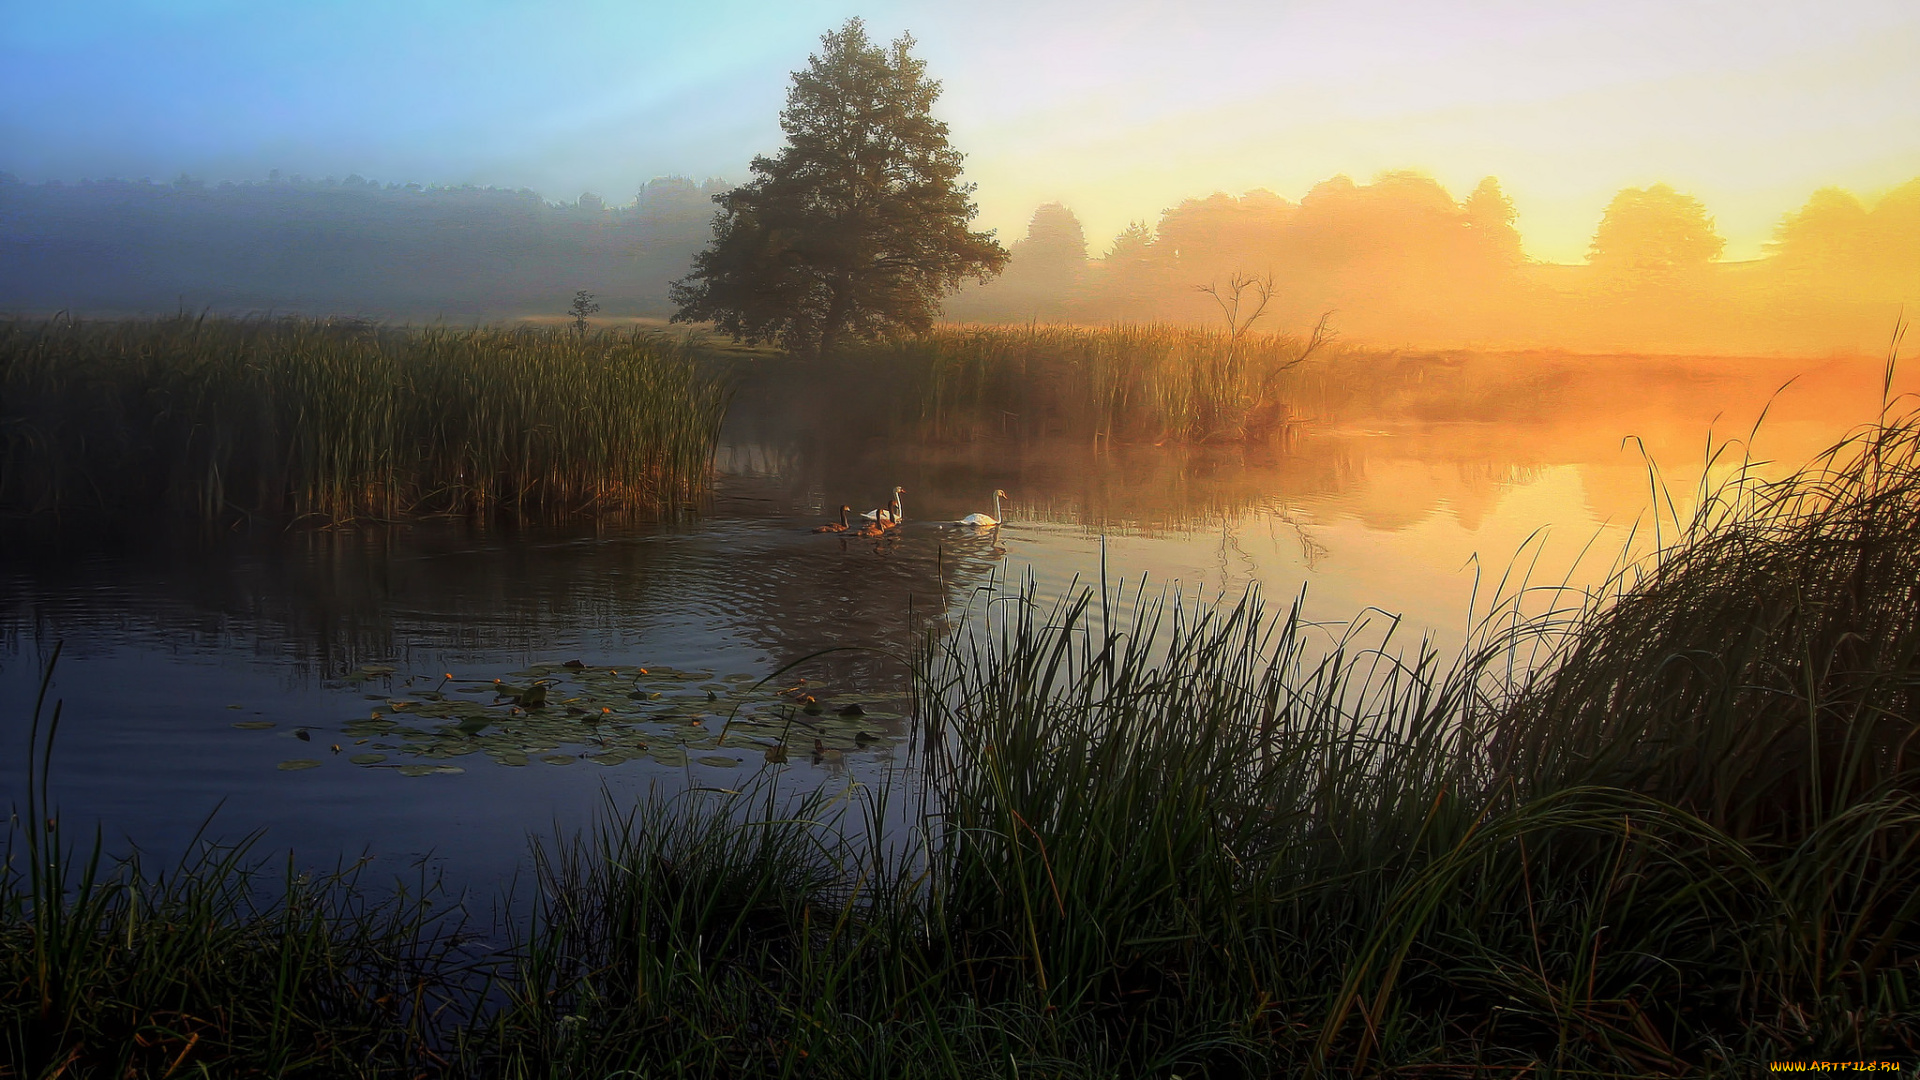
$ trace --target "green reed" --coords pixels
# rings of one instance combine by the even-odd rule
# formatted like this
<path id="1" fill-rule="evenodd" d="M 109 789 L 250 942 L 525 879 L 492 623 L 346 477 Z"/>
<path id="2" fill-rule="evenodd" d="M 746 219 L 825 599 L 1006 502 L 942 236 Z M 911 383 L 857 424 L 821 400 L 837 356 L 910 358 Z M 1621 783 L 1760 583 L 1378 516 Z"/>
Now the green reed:
<path id="1" fill-rule="evenodd" d="M 924 762 L 909 788 L 854 786 L 783 796 L 775 769 L 740 791 L 699 790 L 609 813 L 591 837 L 535 846 L 537 896 L 500 957 L 486 1002 L 436 1032 L 434 1070 L 471 1076 L 1120 1076 L 1531 1072 L 1543 1075 L 1751 1074 L 1775 1059 L 1915 1060 L 1920 1043 L 1920 507 L 1920 417 L 1869 428 L 1785 482 L 1738 476 L 1593 595 L 1512 586 L 1457 657 L 1396 639 L 1395 623 L 1314 626 L 1287 609 L 1095 589 L 1044 604 L 1029 591 L 995 597 L 957 632 L 930 641 L 915 667 Z M 84 913 L 118 887 L 81 882 L 60 901 L 41 889 L 6 909 L 9 948 L 49 973 L 94 968 L 60 956 L 111 952 L 123 931 L 113 919 L 59 914 L 64 934 L 38 929 L 41 909 Z M 0 982 L 10 1017 L 39 1008 L 48 975 Z M 417 927 L 415 956 L 439 939 Z"/>
<path id="2" fill-rule="evenodd" d="M 1119 324 L 1103 327 L 1033 324 L 1025 326 L 944 325 L 922 335 L 877 344 L 850 352 L 850 359 L 892 369 L 906 368 L 919 404 L 919 424 L 934 438 L 947 439 L 1017 427 L 1023 432 L 1191 442 L 1265 439 L 1284 428 L 1290 417 L 1283 386 L 1285 373 L 1318 349 L 1323 339 L 1302 339 L 1280 334 L 1241 333 L 1171 324 Z"/>
<path id="3" fill-rule="evenodd" d="M 556 516 L 586 512 L 668 513 L 703 495 L 728 393 L 686 346 L 640 332 L 585 335 L 538 329 L 405 329 L 305 320 L 233 320 L 181 317 L 147 322 L 0 322 L 0 513 L 128 530 L 181 519 L 209 526 L 244 520 L 339 522 L 433 514 Z"/>
<path id="4" fill-rule="evenodd" d="M 29 734 L 26 819 L 11 830 L 0 880 L 0 1075 L 98 1077 L 259 1074 L 324 1077 L 400 1075 L 436 1062 L 436 1013 L 472 988 L 461 985 L 458 914 L 441 903 L 431 881 L 374 902 L 361 888 L 358 864 L 319 877 L 287 867 L 278 876 L 249 855 L 253 838 L 231 846 L 194 841 L 177 865 L 154 874 L 136 854 L 108 860 L 98 828 L 85 849 L 68 842 L 50 801 L 48 775 L 61 713 L 56 704 L 42 729 L 45 678 Z"/>

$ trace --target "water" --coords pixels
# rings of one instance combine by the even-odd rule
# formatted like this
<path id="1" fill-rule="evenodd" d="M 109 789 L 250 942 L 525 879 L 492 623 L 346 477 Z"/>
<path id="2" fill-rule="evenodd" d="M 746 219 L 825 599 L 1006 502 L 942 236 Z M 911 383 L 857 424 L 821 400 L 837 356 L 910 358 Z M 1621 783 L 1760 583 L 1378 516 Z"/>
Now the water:
<path id="1" fill-rule="evenodd" d="M 651 787 L 739 786 L 763 763 L 769 723 L 793 714 L 786 785 L 869 783 L 912 762 L 902 704 L 907 658 L 930 625 L 981 612 L 986 595 L 1029 580 L 1044 597 L 1100 581 L 1233 599 L 1252 586 L 1280 604 L 1303 593 L 1309 618 L 1400 617 L 1399 641 L 1457 649 L 1503 573 L 1582 586 L 1601 580 L 1646 514 L 1650 457 L 1659 463 L 1681 516 L 1701 473 L 1708 430 L 1743 436 L 1787 364 L 1719 365 L 1615 395 L 1578 381 L 1493 410 L 1345 409 L 1281 447 L 1096 447 L 1058 437 L 996 437 L 958 446 L 903 446 L 873 439 L 790 386 L 750 387 L 735 405 L 709 510 L 681 523 L 473 531 L 454 525 L 237 538 L 203 549 L 88 555 L 11 551 L 0 575 L 0 801 L 23 804 L 28 720 L 43 663 L 63 643 L 52 692 L 65 710 L 53 769 L 55 798 L 68 829 L 101 825 L 109 842 L 171 857 L 201 828 L 224 839 L 263 829 L 262 850 L 290 850 L 315 866 L 370 853 L 393 869 L 424 861 L 465 882 L 498 882 L 523 869 L 527 835 L 577 829 L 607 802 L 626 803 Z M 374 712 L 428 731 L 390 704 L 502 678 L 526 683 L 528 666 L 574 660 L 588 671 L 671 668 L 692 675 L 649 697 L 578 697 L 638 725 L 621 746 L 646 741 L 669 752 L 599 765 L 590 714 L 542 713 L 545 722 L 580 734 L 511 766 L 484 752 L 421 758 L 409 751 L 464 742 L 413 742 L 369 727 Z M 1826 364 L 1802 390 L 1776 400 L 1764 448 L 1794 464 L 1878 405 L 1870 367 Z M 881 543 L 812 533 L 845 503 L 872 508 L 902 485 L 908 524 Z M 714 731 L 746 686 L 790 666 L 758 692 L 761 727 L 743 726 L 717 749 Z M 998 533 L 943 528 L 935 522 L 990 509 L 995 487 L 1012 493 Z M 506 705 L 479 705 L 491 738 L 516 727 Z M 585 686 L 568 669 L 552 668 L 559 697 Z M 421 762 L 458 769 L 407 777 L 394 766 Z M 834 749 L 819 759 L 806 751 L 818 725 Z M 370 664 L 395 670 L 360 682 L 342 678 Z M 797 712 L 809 691 L 827 707 L 819 717 Z M 839 719 L 829 710 L 863 701 L 864 718 Z M 670 746 L 689 737 L 697 744 L 682 763 Z M 387 756 L 370 767 L 349 759 L 375 751 Z"/>

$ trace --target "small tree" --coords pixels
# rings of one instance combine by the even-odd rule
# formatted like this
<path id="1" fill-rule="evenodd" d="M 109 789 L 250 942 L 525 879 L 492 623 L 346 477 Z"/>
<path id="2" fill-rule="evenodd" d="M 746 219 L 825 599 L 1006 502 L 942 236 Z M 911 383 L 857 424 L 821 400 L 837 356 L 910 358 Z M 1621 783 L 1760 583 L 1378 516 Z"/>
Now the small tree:
<path id="1" fill-rule="evenodd" d="M 911 55 L 912 38 L 904 35 L 885 50 L 870 43 L 858 18 L 823 36 L 823 49 L 795 76 L 780 122 L 788 142 L 776 157 L 755 157 L 752 182 L 718 196 L 711 244 L 695 258 L 691 274 L 671 285 L 675 321 L 710 321 L 737 340 L 775 340 L 791 351 L 818 355 L 849 339 L 866 339 L 893 330 L 929 330 L 943 295 L 969 276 L 987 280 L 1009 257 L 988 232 L 971 232 L 973 185 L 959 183 L 963 156 L 947 144 L 947 126 L 930 114 L 941 85 L 926 78 L 924 62 Z"/>
<path id="2" fill-rule="evenodd" d="M 1244 347 L 1245 337 L 1273 300 L 1275 284 L 1272 272 L 1259 276 L 1238 272 L 1230 276 L 1224 287 L 1216 282 L 1193 287 L 1212 298 L 1221 311 L 1228 333 L 1226 351 L 1215 368 L 1195 373 L 1214 384 L 1201 397 L 1221 403 L 1229 414 L 1209 419 L 1209 431 L 1236 429 L 1241 436 L 1250 439 L 1265 438 L 1276 426 L 1285 407 L 1276 393 L 1279 376 L 1304 362 L 1332 339 L 1331 310 L 1320 315 L 1307 341 L 1296 355 L 1282 359 L 1275 358 L 1262 373 L 1249 372 Z"/>
<path id="3" fill-rule="evenodd" d="M 584 290 L 578 290 L 568 310 L 574 321 L 573 325 L 576 332 L 584 334 L 588 328 L 587 317 L 600 311 L 600 305 L 594 301 L 594 295 Z"/>

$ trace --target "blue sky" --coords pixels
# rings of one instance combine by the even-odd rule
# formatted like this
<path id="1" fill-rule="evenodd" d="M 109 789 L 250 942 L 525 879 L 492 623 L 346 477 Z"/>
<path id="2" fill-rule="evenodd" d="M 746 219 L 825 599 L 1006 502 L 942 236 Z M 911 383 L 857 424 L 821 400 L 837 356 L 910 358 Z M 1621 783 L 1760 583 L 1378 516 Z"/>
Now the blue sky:
<path id="1" fill-rule="evenodd" d="M 744 178 L 751 155 L 775 149 L 787 81 L 830 27 L 859 14 L 879 39 L 910 31 L 946 92 L 940 107 L 978 185 L 983 224 L 1015 239 L 1039 202 L 1062 200 L 1080 214 L 1097 249 L 1132 219 L 1150 219 L 1185 196 L 1263 187 L 1295 199 L 1326 176 L 1419 168 L 1462 195 L 1483 175 L 1497 175 L 1517 204 L 1530 253 L 1554 260 L 1579 259 L 1605 202 L 1617 188 L 1664 181 L 1701 197 L 1717 217 L 1733 258 L 1757 255 L 1774 222 L 1819 186 L 1842 185 L 1869 197 L 1920 172 L 1920 4 L 1901 2 L 1683 2 L 1447 3 L 1363 0 L 1260 4 L 780 2 L 639 3 L 427 2 L 0 2 L 0 167 L 30 181 L 89 177 L 259 179 L 269 172 L 534 188 L 555 201 L 591 191 L 619 204 L 651 175 Z"/>

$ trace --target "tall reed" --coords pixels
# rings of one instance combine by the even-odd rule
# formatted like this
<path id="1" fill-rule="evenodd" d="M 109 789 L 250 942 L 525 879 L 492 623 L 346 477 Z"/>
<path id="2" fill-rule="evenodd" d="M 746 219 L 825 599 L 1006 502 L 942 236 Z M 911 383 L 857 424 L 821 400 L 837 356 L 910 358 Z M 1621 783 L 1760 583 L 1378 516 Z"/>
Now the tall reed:
<path id="1" fill-rule="evenodd" d="M 640 332 L 584 335 L 533 329 L 404 329 L 304 320 L 226 320 L 182 317 L 154 322 L 0 322 L 0 513 L 130 530 L 179 519 L 210 526 L 243 520 L 335 522 L 425 514 L 509 514 L 544 517 L 583 512 L 667 513 L 704 493 L 728 391 L 685 346 Z"/>
<path id="2" fill-rule="evenodd" d="M 1605 588 L 1527 617 L 1524 587 L 1500 605 L 1458 657 L 1397 639 L 1392 621 L 1321 627 L 1286 609 L 1097 588 L 1044 604 L 1029 590 L 997 597 L 960 631 L 930 642 L 915 668 L 924 757 L 917 788 L 851 786 L 786 797 L 778 769 L 738 792 L 699 790 L 610 814 L 594 837 L 538 847 L 538 898 L 500 960 L 490 1005 L 440 1033 L 448 1075 L 1129 1076 L 1524 1072 L 1592 1076 L 1754 1073 L 1775 1059 L 1913 1061 L 1920 1045 L 1920 557 L 1920 416 L 1869 428 L 1785 482 L 1740 476 Z M 121 886 L 85 881 L 63 895 L 10 883 L 0 1015 L 27 1018 L 62 985 L 102 986 L 93 956 L 145 956 L 134 943 L 172 931 L 89 914 Z M 126 1002 L 166 1001 L 169 983 L 129 979 Z M 76 1015 L 111 1015 L 87 989 Z M 95 1025 L 103 1046 L 141 1047 Z"/>
<path id="3" fill-rule="evenodd" d="M 1279 377 L 1316 349 L 1320 340 L 1162 324 L 1117 324 L 1101 328 L 1039 324 L 1016 327 L 947 324 L 919 336 L 880 343 L 850 353 L 853 360 L 891 369 L 907 368 L 914 383 L 920 424 L 935 438 L 955 438 L 1016 427 L 1027 433 L 1195 442 L 1264 439 L 1285 426 L 1289 416 Z"/>

